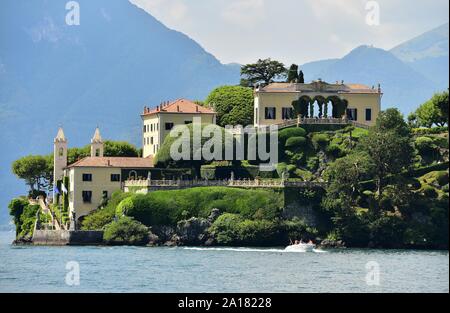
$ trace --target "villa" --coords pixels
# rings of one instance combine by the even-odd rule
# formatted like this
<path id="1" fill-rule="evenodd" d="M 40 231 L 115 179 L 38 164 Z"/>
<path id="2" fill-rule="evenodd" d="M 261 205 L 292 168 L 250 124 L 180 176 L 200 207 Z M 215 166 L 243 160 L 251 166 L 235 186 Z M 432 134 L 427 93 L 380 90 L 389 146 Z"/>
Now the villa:
<path id="1" fill-rule="evenodd" d="M 143 157 L 104 157 L 104 142 L 97 127 L 91 140 L 90 155 L 69 165 L 67 157 L 67 140 L 61 127 L 54 141 L 54 179 L 55 185 L 53 199 L 54 204 L 59 204 L 64 201 L 68 202 L 68 214 L 74 220 L 78 220 L 96 209 L 116 191 L 124 189 L 127 182 L 144 179 L 162 171 L 154 168 L 153 160 L 165 138 L 175 126 L 190 124 L 196 116 L 204 124 L 216 124 L 216 112 L 186 99 L 181 99 L 163 103 L 152 109 L 145 107 L 141 115 L 142 123 L 142 137 Z M 365 126 L 372 126 L 380 111 L 382 94 L 380 86 L 370 88 L 363 85 L 338 83 L 332 85 L 319 80 L 309 84 L 289 83 L 274 83 L 256 88 L 254 92 L 254 127 L 262 127 L 275 124 L 282 124 L 288 121 L 304 121 L 308 120 L 330 122 L 353 121 Z M 180 179 L 175 175 L 171 179 Z"/>
<path id="2" fill-rule="evenodd" d="M 77 161 L 72 164 L 68 164 L 68 142 L 62 128 L 59 129 L 54 140 L 54 178 L 55 186 L 53 196 L 53 204 L 60 204 L 67 195 L 69 216 L 79 220 L 97 208 L 106 200 L 110 198 L 113 192 L 123 189 L 124 181 L 135 180 L 150 177 L 153 171 L 154 178 L 160 176 L 162 171 L 154 168 L 153 159 L 163 141 L 173 127 L 192 123 L 194 117 L 199 117 L 204 124 L 216 124 L 216 113 L 210 109 L 201 106 L 189 100 L 181 99 L 175 101 L 162 104 L 151 110 L 145 107 L 141 117 L 143 121 L 143 157 L 104 157 L 104 142 L 97 127 L 91 140 L 90 156 Z"/>
<path id="3" fill-rule="evenodd" d="M 165 138 L 175 126 L 180 125 L 192 124 L 194 116 L 200 118 L 202 124 L 216 124 L 216 112 L 186 99 L 179 99 L 179 100 L 164 103 L 151 110 L 150 108 L 144 107 L 144 111 L 141 116 L 143 121 L 143 158 L 155 156 L 158 151 Z"/>
<path id="4" fill-rule="evenodd" d="M 332 84 L 327 83 L 319 79 L 308 84 L 296 83 L 273 83 L 266 86 L 256 86 L 254 93 L 254 123 L 255 127 L 266 126 L 276 124 L 281 124 L 286 121 L 298 118 L 312 118 L 325 120 L 330 119 L 347 119 L 358 123 L 362 125 L 372 126 L 381 110 L 381 102 L 382 94 L 380 85 L 376 88 L 358 84 L 344 84 L 343 81 Z"/>

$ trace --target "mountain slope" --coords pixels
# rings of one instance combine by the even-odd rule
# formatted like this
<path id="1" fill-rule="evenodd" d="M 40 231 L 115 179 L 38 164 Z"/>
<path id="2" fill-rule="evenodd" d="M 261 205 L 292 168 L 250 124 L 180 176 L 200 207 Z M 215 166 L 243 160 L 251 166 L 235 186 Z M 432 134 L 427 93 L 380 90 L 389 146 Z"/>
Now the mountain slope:
<path id="1" fill-rule="evenodd" d="M 449 24 L 447 23 L 397 46 L 390 50 L 394 55 L 419 72 L 425 75 L 426 77 L 434 82 L 442 89 L 448 88 L 449 82 Z"/>
<path id="2" fill-rule="evenodd" d="M 432 96 L 433 92 L 440 90 L 435 84 L 420 73 L 416 71 L 389 52 L 384 50 L 368 46 L 360 46 L 352 51 L 341 59 L 329 62 L 323 63 L 324 67 L 314 74 L 314 79 L 321 78 L 326 81 L 331 82 L 339 81 L 343 80 L 350 83 L 362 83 L 371 86 L 381 83 L 384 94 L 382 102 L 383 108 L 396 107 L 406 114 L 414 110 L 419 105 Z M 311 75 L 305 73 L 306 77 L 311 77 Z"/>
<path id="3" fill-rule="evenodd" d="M 0 130 L 2 146 L 5 152 L 0 155 L 0 185 L 5 186 L 0 196 L 0 213 L 4 214 L 7 201 L 13 196 L 23 193 L 23 183 L 15 179 L 10 173 L 10 165 L 13 160 L 21 156 L 33 153 L 50 153 L 52 149 L 52 140 L 59 124 L 63 125 L 71 147 L 87 144 L 96 125 L 102 127 L 102 133 L 106 138 L 129 141 L 140 145 L 140 114 L 144 105 L 154 106 L 163 101 L 183 97 L 202 100 L 216 86 L 226 84 L 237 84 L 239 80 L 239 70 L 236 66 L 223 64 L 184 34 L 169 29 L 147 13 L 125 0 L 80 0 L 80 26 L 68 26 L 65 22 L 65 1 L 35 0 L 7 0 L 0 3 Z"/>

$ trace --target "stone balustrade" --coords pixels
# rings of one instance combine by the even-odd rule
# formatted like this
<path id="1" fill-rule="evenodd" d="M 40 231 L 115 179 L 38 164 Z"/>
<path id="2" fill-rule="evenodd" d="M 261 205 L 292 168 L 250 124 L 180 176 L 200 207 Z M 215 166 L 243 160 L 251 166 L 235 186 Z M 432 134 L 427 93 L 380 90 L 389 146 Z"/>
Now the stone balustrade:
<path id="1" fill-rule="evenodd" d="M 233 180 L 228 180 L 128 180 L 124 182 L 124 188 L 150 188 L 154 187 L 159 188 L 168 188 L 175 189 L 179 188 L 206 187 L 220 186 L 225 187 L 262 188 L 274 188 L 297 187 L 311 188 L 320 187 L 325 187 L 327 183 L 323 182 L 297 181 L 298 180 L 286 180 L 266 179 L 262 180 L 258 179 L 252 180 L 248 179 L 238 180 Z"/>

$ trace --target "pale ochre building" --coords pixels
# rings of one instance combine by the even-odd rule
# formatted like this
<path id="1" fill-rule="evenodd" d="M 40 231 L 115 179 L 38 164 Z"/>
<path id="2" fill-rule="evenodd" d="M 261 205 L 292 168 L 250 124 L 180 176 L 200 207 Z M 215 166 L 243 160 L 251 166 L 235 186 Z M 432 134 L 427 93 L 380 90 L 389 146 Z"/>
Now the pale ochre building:
<path id="1" fill-rule="evenodd" d="M 55 186 L 63 184 L 67 191 L 69 206 L 69 217 L 74 217 L 77 222 L 97 208 L 116 191 L 121 190 L 123 186 L 123 182 L 129 179 L 147 178 L 151 169 L 153 169 L 153 158 L 127 157 L 104 157 L 104 143 L 98 128 L 96 129 L 91 142 L 90 156 L 84 158 L 68 165 L 67 156 L 67 141 L 62 128 L 60 128 L 54 141 L 54 178 Z M 57 204 L 58 194 L 54 193 L 54 203 Z M 59 191 L 61 196 L 64 194 L 62 186 Z M 64 181 L 64 177 L 68 177 L 68 184 Z M 59 197 L 59 203 L 62 203 L 62 197 Z"/>
<path id="2" fill-rule="evenodd" d="M 373 126 L 381 109 L 381 102 L 382 94 L 380 85 L 371 87 L 360 84 L 344 84 L 344 82 L 337 82 L 333 85 L 320 80 L 316 80 L 308 84 L 298 83 L 274 83 L 261 87 L 256 87 L 254 93 L 254 125 L 257 127 L 276 124 L 280 124 L 288 120 L 295 119 L 299 116 L 303 118 L 323 118 L 348 119 L 364 125 Z"/>
<path id="3" fill-rule="evenodd" d="M 143 121 L 143 157 L 145 158 L 154 156 L 160 148 L 166 137 L 175 126 L 189 124 L 193 122 L 193 118 L 196 117 L 200 118 L 202 124 L 216 124 L 216 113 L 211 109 L 204 107 L 186 99 L 181 99 L 174 101 L 161 104 L 154 109 L 144 108 L 144 112 L 141 116 Z"/>

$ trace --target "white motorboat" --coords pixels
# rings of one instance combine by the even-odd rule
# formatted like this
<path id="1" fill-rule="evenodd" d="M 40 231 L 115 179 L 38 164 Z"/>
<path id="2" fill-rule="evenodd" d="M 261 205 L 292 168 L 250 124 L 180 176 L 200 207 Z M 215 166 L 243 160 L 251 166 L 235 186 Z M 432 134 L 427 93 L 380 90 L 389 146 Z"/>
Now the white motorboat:
<path id="1" fill-rule="evenodd" d="M 285 248 L 285 251 L 290 252 L 312 252 L 316 247 L 316 245 L 312 243 L 297 243 L 299 244 L 294 244 L 290 245 Z"/>

